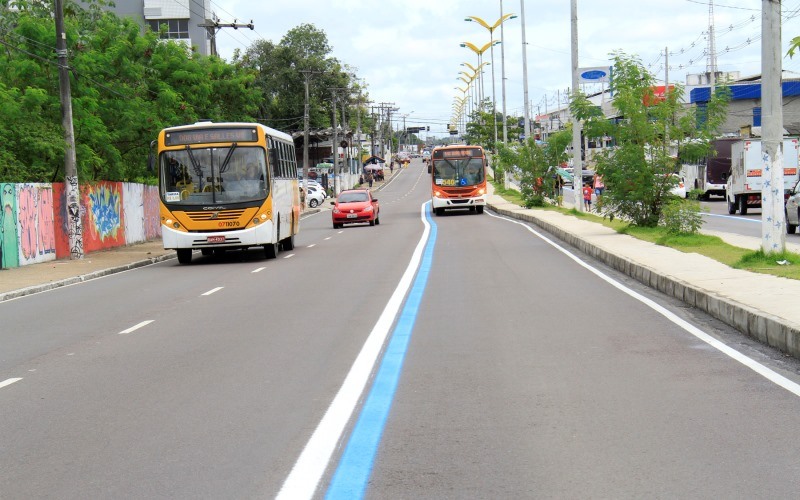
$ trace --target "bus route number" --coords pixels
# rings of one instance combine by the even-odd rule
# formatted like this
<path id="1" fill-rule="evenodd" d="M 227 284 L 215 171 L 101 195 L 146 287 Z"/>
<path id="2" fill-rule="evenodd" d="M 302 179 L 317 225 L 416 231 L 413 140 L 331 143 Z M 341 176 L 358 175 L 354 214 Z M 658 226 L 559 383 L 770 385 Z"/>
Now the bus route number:
<path id="1" fill-rule="evenodd" d="M 440 179 L 436 179 L 436 185 L 445 186 L 454 186 L 457 184 L 456 183 L 455 179 L 444 179 L 438 178 Z"/>

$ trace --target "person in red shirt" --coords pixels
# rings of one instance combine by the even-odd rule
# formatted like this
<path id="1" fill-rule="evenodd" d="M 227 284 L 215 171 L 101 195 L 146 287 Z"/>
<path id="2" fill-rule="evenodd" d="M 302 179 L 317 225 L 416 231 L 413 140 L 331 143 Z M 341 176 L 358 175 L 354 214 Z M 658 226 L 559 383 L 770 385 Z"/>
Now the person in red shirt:
<path id="1" fill-rule="evenodd" d="M 591 212 L 591 208 L 593 189 L 587 181 L 584 185 L 582 191 L 583 193 L 584 207 L 587 212 Z"/>

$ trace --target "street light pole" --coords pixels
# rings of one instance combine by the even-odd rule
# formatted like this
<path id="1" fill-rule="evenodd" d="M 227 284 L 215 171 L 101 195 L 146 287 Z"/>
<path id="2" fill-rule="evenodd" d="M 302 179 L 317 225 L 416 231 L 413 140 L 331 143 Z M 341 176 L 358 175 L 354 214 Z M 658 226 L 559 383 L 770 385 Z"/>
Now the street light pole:
<path id="1" fill-rule="evenodd" d="M 501 31 L 501 81 L 502 105 L 503 117 L 502 121 L 503 125 L 503 143 L 507 145 L 507 122 L 506 99 L 506 84 L 504 58 L 504 23 L 501 23 L 500 27 Z M 502 20 L 503 14 L 503 1 L 500 0 L 500 14 Z"/>
<path id="2" fill-rule="evenodd" d="M 507 14 L 503 15 L 501 11 L 501 16 L 493 25 L 489 25 L 487 22 L 480 18 L 475 16 L 468 16 L 464 21 L 472 22 L 476 22 L 488 30 L 490 34 L 491 61 L 492 69 L 492 93 L 494 132 L 494 142 L 498 143 L 498 135 L 496 115 L 496 103 L 495 80 L 493 49 L 495 42 L 493 38 L 493 31 L 505 21 L 508 19 L 517 17 L 512 14 Z"/>

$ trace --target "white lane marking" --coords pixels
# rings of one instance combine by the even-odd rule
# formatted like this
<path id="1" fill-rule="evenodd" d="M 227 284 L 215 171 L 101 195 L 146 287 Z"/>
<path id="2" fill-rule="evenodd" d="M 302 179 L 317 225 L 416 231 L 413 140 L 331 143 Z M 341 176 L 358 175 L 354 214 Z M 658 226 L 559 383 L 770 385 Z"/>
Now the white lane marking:
<path id="1" fill-rule="evenodd" d="M 326 241 L 329 240 L 333 237 L 327 237 L 323 239 Z"/>
<path id="2" fill-rule="evenodd" d="M 761 218 L 756 219 L 752 218 L 748 218 L 736 216 L 717 214 L 706 213 L 701 215 L 703 215 L 711 217 L 715 217 L 729 219 L 746 222 L 762 224 Z"/>
<path id="3" fill-rule="evenodd" d="M 208 296 L 218 291 L 223 289 L 225 287 L 217 287 L 213 289 L 206 292 L 201 295 L 203 296 Z"/>
<path id="4" fill-rule="evenodd" d="M 131 333 L 153 322 L 155 320 L 147 320 L 139 323 L 127 329 L 120 332 L 118 334 L 123 335 Z"/>
<path id="5" fill-rule="evenodd" d="M 589 271 L 619 290 L 646 305 L 703 342 L 742 364 L 769 380 L 797 396 L 800 396 L 800 384 L 794 382 L 738 351 L 732 348 L 679 317 L 659 304 L 631 289 L 589 265 L 567 250 L 524 223 L 501 216 L 488 213 L 490 216 L 520 225 Z"/>
<path id="6" fill-rule="evenodd" d="M 290 254 L 282 258 L 287 259 L 291 258 L 295 256 L 295 254 Z"/>
<path id="7" fill-rule="evenodd" d="M 0 383 L 0 388 L 2 388 L 10 385 L 23 379 L 21 378 L 10 378 L 6 380 L 1 382 Z"/>
<path id="8" fill-rule="evenodd" d="M 342 433 L 358 403 L 393 324 L 420 264 L 430 230 L 430 226 L 425 217 L 426 202 L 421 209 L 421 215 L 424 226 L 422 235 L 406 269 L 397 286 L 365 342 L 338 392 L 296 462 L 278 494 L 277 499 L 299 499 L 312 498 L 321 477 L 325 471 L 332 455 L 338 444 Z"/>
<path id="9" fill-rule="evenodd" d="M 308 248 L 312 248 L 316 246 L 316 244 L 311 244 L 306 247 Z"/>
<path id="10" fill-rule="evenodd" d="M 251 273 L 258 273 L 264 270 L 265 268 L 266 267 L 262 267 L 258 268 L 252 271 Z"/>

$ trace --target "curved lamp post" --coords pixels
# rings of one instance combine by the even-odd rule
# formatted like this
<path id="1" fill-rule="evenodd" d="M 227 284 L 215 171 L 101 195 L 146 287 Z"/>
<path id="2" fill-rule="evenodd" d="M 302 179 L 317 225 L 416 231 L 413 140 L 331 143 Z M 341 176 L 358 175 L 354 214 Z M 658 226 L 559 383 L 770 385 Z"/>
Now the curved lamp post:
<path id="1" fill-rule="evenodd" d="M 517 17 L 512 14 L 502 14 L 502 0 L 501 1 L 501 16 L 495 23 L 491 25 L 484 20 L 476 16 L 468 16 L 465 21 L 478 23 L 489 31 L 490 35 L 491 59 L 493 68 L 492 69 L 492 89 L 493 113 L 495 117 L 495 142 L 497 142 L 496 109 L 495 84 L 494 68 L 493 49 L 494 44 L 493 33 L 496 28 L 501 27 L 506 20 Z M 503 122 L 505 127 L 506 121 L 505 112 L 504 110 Z M 504 61 L 500 62 L 504 65 Z M 503 79 L 504 77 L 504 70 L 503 72 Z"/>

